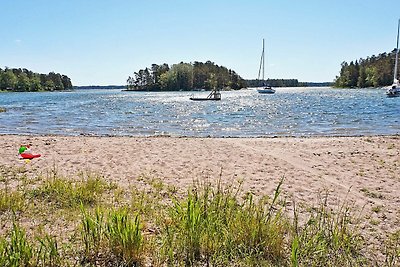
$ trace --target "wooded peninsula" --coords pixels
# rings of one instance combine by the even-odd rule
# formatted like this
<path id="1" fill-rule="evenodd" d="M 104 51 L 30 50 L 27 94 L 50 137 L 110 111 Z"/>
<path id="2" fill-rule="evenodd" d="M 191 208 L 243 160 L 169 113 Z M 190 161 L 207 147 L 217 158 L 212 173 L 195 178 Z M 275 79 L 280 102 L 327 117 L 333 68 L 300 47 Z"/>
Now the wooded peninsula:
<path id="1" fill-rule="evenodd" d="M 239 76 L 236 72 L 223 66 L 219 66 L 209 60 L 205 63 L 195 61 L 194 63 L 186 63 L 182 62 L 171 66 L 165 63 L 161 65 L 154 64 L 149 68 L 142 69 L 134 73 L 133 77 L 129 76 L 127 80 L 127 86 L 128 90 L 161 91 L 173 91 L 180 90 L 185 91 L 197 89 L 201 89 L 210 90 L 214 88 L 227 88 L 235 90 L 246 87 L 246 83 L 244 79 Z"/>
<path id="2" fill-rule="evenodd" d="M 50 72 L 49 74 L 45 74 L 35 73 L 31 71 L 24 68 L 13 68 L 11 69 L 6 67 L 4 70 L 0 68 L 0 90 L 15 91 L 23 92 L 26 91 L 52 91 L 67 90 L 72 89 L 72 85 L 71 80 L 68 76 L 58 73 Z"/>
<path id="3" fill-rule="evenodd" d="M 389 53 L 383 53 L 376 56 L 374 55 L 365 59 L 360 58 L 354 62 L 352 60 L 350 63 L 344 62 L 341 65 L 340 75 L 336 77 L 335 81 L 334 83 L 335 87 L 344 88 L 356 88 L 381 87 L 391 85 L 393 81 L 394 73 L 394 65 L 395 59 L 396 49 Z"/>

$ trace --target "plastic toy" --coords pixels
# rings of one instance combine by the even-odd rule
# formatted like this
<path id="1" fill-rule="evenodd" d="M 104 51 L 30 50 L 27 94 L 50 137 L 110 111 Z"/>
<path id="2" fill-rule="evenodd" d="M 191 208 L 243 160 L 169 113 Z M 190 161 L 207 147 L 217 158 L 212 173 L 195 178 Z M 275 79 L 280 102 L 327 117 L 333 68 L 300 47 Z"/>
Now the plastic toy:
<path id="1" fill-rule="evenodd" d="M 30 149 L 30 145 L 21 145 L 19 149 L 19 156 L 17 156 L 21 159 L 26 159 L 31 160 L 29 159 L 37 158 L 41 156 L 41 154 L 33 154 Z"/>

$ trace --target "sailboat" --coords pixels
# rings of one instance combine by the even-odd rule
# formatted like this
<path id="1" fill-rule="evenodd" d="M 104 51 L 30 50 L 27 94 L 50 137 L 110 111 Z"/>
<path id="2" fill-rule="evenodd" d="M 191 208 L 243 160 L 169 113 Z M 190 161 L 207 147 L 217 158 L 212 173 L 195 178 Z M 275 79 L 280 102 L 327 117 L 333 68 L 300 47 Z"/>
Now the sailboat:
<path id="1" fill-rule="evenodd" d="M 265 94 L 271 94 L 275 93 L 275 89 L 274 89 L 269 85 L 265 83 L 264 75 L 265 71 L 264 70 L 265 57 L 264 42 L 264 38 L 263 40 L 263 45 L 261 58 L 260 62 L 260 66 L 258 76 L 258 81 L 260 79 L 260 75 L 261 69 L 262 67 L 262 80 L 263 86 L 261 87 L 257 87 L 257 91 L 260 93 Z"/>
<path id="2" fill-rule="evenodd" d="M 393 82 L 392 86 L 388 89 L 387 88 L 386 95 L 389 97 L 396 97 L 400 96 L 400 84 L 398 79 L 397 78 L 398 63 L 399 45 L 399 36 L 400 22 L 400 18 L 398 22 L 397 40 L 396 55 L 395 60 L 394 75 Z"/>

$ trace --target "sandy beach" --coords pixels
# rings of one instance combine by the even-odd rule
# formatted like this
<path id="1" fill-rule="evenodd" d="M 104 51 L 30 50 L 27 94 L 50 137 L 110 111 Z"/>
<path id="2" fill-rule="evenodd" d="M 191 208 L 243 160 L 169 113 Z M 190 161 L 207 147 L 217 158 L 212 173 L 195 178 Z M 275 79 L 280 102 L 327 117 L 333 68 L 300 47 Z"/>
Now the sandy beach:
<path id="1" fill-rule="evenodd" d="M 141 187 L 140 177 L 161 179 L 165 184 L 172 185 L 184 192 L 196 180 L 216 180 L 221 177 L 222 182 L 230 184 L 242 180 L 244 191 L 249 191 L 259 196 L 272 194 L 279 181 L 284 177 L 282 189 L 289 206 L 294 202 L 308 204 L 317 203 L 324 191 L 330 193 L 330 201 L 333 205 L 347 201 L 363 214 L 364 222 L 364 230 L 371 237 L 378 240 L 386 234 L 399 229 L 400 225 L 400 136 L 374 137 L 324 137 L 302 138 L 183 138 L 161 137 L 86 137 L 1 135 L 0 140 L 1 157 L 0 166 L 25 166 L 28 170 L 28 175 L 44 174 L 55 168 L 63 175 L 73 177 L 81 171 L 95 172 L 123 187 L 133 185 Z M 19 144 L 32 143 L 32 151 L 43 155 L 39 158 L 28 162 L 18 159 Z"/>

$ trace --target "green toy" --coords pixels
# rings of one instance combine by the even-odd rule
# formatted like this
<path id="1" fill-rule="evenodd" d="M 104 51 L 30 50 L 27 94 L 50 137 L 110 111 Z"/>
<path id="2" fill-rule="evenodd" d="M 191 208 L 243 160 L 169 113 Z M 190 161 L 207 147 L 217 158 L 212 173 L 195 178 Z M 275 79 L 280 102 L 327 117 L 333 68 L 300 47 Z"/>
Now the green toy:
<path id="1" fill-rule="evenodd" d="M 25 151 L 31 146 L 28 145 L 21 145 L 19 149 L 19 154 L 21 154 Z"/>

